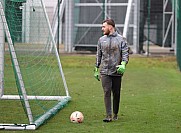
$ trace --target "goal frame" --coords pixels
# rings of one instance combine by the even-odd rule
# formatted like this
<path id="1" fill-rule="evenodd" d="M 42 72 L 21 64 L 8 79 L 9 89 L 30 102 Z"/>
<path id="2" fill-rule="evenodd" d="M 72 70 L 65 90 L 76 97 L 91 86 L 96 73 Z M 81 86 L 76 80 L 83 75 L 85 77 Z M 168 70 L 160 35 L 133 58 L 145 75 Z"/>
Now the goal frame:
<path id="1" fill-rule="evenodd" d="M 47 22 L 51 40 L 52 40 L 53 47 L 54 47 L 60 73 L 60 74 L 62 78 L 66 94 L 66 96 L 28 96 L 26 93 L 26 88 L 25 90 L 23 79 L 21 75 L 21 71 L 19 67 L 18 61 L 16 56 L 16 52 L 14 48 L 9 29 L 7 23 L 5 15 L 3 5 L 1 0 L 0 3 L 0 17 L 3 25 L 3 29 L 7 39 L 10 53 L 11 53 L 12 63 L 14 64 L 16 73 L 18 73 L 17 75 L 18 79 L 18 83 L 22 92 L 22 99 L 25 104 L 26 112 L 28 117 L 29 123 L 27 124 L 18 124 L 4 123 L 0 123 L 0 130 L 6 129 L 9 130 L 34 130 L 38 128 L 41 125 L 48 119 L 53 115 L 55 114 L 67 104 L 71 99 L 70 95 L 69 94 L 68 89 L 64 75 L 62 67 L 59 56 L 54 39 L 54 38 L 51 27 L 45 7 L 44 2 L 43 0 L 40 0 L 43 10 Z M 29 100 L 35 100 L 33 99 L 44 100 L 57 100 L 58 102 L 54 107 L 50 109 L 34 122 L 31 109 L 29 102 Z M 2 80 L 1 82 L 0 93 L 0 100 L 20 100 L 20 96 L 18 95 L 4 95 L 3 80 L 4 74 L 2 73 L 1 72 L 2 75 L 0 80 Z M 4 64 L 1 65 L 1 70 L 4 70 Z M 4 54 L 4 52 L 2 49 L 1 54 Z M 4 60 L 0 61 L 3 62 L 3 61 Z"/>

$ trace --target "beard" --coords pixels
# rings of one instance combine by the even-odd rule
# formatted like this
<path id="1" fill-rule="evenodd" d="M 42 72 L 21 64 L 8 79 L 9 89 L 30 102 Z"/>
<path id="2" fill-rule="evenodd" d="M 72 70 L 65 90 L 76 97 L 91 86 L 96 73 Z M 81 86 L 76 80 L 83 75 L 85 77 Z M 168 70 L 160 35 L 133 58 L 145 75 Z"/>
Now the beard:
<path id="1" fill-rule="evenodd" d="M 110 31 L 106 30 L 108 31 L 103 31 L 104 36 L 105 35 L 109 35 L 110 33 Z"/>

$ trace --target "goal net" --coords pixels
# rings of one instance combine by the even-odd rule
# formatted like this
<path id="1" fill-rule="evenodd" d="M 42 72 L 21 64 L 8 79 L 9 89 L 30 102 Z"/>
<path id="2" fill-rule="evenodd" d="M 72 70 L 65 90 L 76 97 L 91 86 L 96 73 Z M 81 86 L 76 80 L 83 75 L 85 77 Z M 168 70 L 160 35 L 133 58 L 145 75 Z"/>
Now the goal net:
<path id="1" fill-rule="evenodd" d="M 51 27 L 43 0 L 0 0 L 0 129 L 17 130 L 26 130 L 24 129 L 32 130 L 36 129 L 52 116 L 56 114 L 59 110 L 63 108 L 71 98 L 69 94 L 67 86 L 59 56 L 51 29 Z"/>

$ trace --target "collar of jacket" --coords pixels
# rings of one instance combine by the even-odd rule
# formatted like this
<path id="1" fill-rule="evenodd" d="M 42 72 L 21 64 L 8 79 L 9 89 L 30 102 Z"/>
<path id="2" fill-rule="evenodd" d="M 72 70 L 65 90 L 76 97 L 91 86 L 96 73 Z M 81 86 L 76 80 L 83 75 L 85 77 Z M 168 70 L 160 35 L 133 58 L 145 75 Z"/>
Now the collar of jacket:
<path id="1" fill-rule="evenodd" d="M 113 37 L 118 36 L 116 35 L 118 34 L 116 30 L 113 34 L 107 35 L 107 37 Z"/>

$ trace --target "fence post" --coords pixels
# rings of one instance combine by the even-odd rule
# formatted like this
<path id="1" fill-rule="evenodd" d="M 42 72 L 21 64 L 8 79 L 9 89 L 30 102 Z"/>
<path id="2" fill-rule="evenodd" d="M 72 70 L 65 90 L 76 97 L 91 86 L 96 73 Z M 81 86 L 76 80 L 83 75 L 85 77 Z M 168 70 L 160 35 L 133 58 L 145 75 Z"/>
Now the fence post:
<path id="1" fill-rule="evenodd" d="M 177 53 L 176 51 L 178 65 L 181 72 L 181 15 L 180 10 L 181 12 L 180 8 L 181 10 L 181 2 L 178 0 L 177 0 L 177 4 L 178 2 L 176 9 L 177 7 Z"/>

